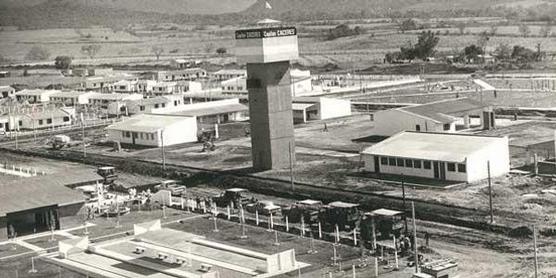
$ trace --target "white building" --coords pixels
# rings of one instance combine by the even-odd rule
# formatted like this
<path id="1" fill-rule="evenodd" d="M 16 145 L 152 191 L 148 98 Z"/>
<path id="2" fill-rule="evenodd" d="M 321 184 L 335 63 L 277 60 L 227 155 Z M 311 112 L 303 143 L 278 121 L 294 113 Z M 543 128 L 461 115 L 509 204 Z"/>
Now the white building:
<path id="1" fill-rule="evenodd" d="M 63 92 L 58 92 L 51 95 L 50 96 L 50 102 L 57 103 L 61 103 L 68 106 L 71 106 L 87 104 L 89 103 L 89 97 L 97 93 L 92 92 L 76 91 L 61 91 Z"/>
<path id="2" fill-rule="evenodd" d="M 312 82 L 311 78 L 310 71 L 305 71 L 294 69 L 290 70 L 291 78 L 291 89 L 293 97 L 300 96 L 309 95 L 312 91 Z M 247 94 L 247 77 L 242 75 L 243 76 L 238 76 L 222 81 L 221 82 L 222 94 Z"/>
<path id="3" fill-rule="evenodd" d="M 395 135 L 362 151 L 361 155 L 364 162 L 364 169 L 369 172 L 412 176 L 442 180 L 473 182 L 484 179 L 488 177 L 487 164 L 490 163 L 491 177 L 506 175 L 510 169 L 510 162 L 508 138 L 444 133 L 430 133 L 405 131 Z"/>
<path id="4" fill-rule="evenodd" d="M 198 65 L 201 64 L 201 61 L 199 60 L 178 59 L 175 59 L 171 60 L 170 64 L 173 68 L 180 69 L 185 69 L 193 67 Z"/>
<path id="5" fill-rule="evenodd" d="M 121 80 L 119 81 L 114 83 L 113 86 L 113 90 L 114 92 L 123 93 L 137 92 L 138 90 L 138 81 L 136 80 Z"/>
<path id="6" fill-rule="evenodd" d="M 319 97 L 298 97 L 293 99 L 292 108 L 293 109 L 294 123 L 304 123 L 313 120 L 322 120 L 341 117 L 350 116 L 351 114 L 351 103 L 349 100 Z"/>
<path id="7" fill-rule="evenodd" d="M 469 128 L 471 125 L 470 120 L 470 116 L 474 116 L 483 117 L 483 110 L 491 111 L 489 107 L 470 99 L 464 98 L 437 101 L 425 104 L 380 111 L 373 114 L 372 117 L 374 124 L 373 135 L 390 136 L 402 131 L 444 132 L 456 132 L 456 123 L 460 117 L 463 117 L 463 128 Z"/>
<path id="8" fill-rule="evenodd" d="M 0 86 L 0 99 L 5 98 L 9 98 L 7 97 L 13 98 L 15 95 L 15 90 L 13 87 L 9 86 Z"/>
<path id="9" fill-rule="evenodd" d="M 193 92 L 201 92 L 202 90 L 202 83 L 197 81 L 178 81 L 176 87 L 177 85 L 178 90 L 180 93 Z"/>
<path id="10" fill-rule="evenodd" d="M 201 78 L 207 77 L 207 73 L 204 69 L 198 68 L 189 68 L 187 69 L 176 70 L 170 71 L 163 71 L 153 72 L 152 77 L 157 81 L 162 82 L 166 82 L 184 80 L 195 80 Z"/>
<path id="11" fill-rule="evenodd" d="M 241 104 L 237 98 L 232 99 L 226 99 L 214 101 L 200 102 L 176 107 L 170 106 L 165 108 L 153 109 L 151 113 L 184 116 L 188 116 L 197 118 L 198 125 L 210 125 L 236 121 L 243 121 L 248 119 L 248 106 Z"/>
<path id="12" fill-rule="evenodd" d="M 137 91 L 140 93 L 149 93 L 153 91 L 153 87 L 157 84 L 157 81 L 153 80 L 138 80 L 137 87 Z"/>
<path id="13" fill-rule="evenodd" d="M 71 125 L 75 117 L 75 109 L 66 107 L 62 108 L 54 108 L 46 109 L 43 107 L 30 107 L 30 108 L 14 113 L 0 116 L 0 130 L 4 131 L 19 130 L 31 130 L 64 126 Z"/>
<path id="14" fill-rule="evenodd" d="M 125 100 L 139 100 L 143 98 L 143 95 L 139 94 L 110 93 L 95 93 L 89 96 L 89 104 L 100 108 L 102 112 L 107 113 L 113 115 L 122 114 L 120 109 L 125 106 Z"/>
<path id="15" fill-rule="evenodd" d="M 179 93 L 179 90 L 176 82 L 158 82 L 157 84 L 153 86 L 152 91 L 153 92 L 147 94 L 151 95 L 160 96 L 171 94 Z"/>
<path id="16" fill-rule="evenodd" d="M 128 113 L 132 115 L 135 114 L 139 114 L 152 113 L 156 109 L 161 109 L 166 108 L 183 106 L 184 104 L 183 96 L 179 95 L 168 95 L 164 97 L 160 96 L 138 100 L 131 100 L 125 102 L 128 110 Z"/>
<path id="17" fill-rule="evenodd" d="M 30 103 L 44 103 L 49 101 L 50 100 L 50 96 L 61 91 L 57 90 L 53 90 L 33 89 L 25 89 L 16 93 L 15 94 L 16 100 L 21 102 L 23 101 L 27 101 Z"/>
<path id="18" fill-rule="evenodd" d="M 108 139 L 127 144 L 160 147 L 164 144 L 164 146 L 193 142 L 197 142 L 197 126 L 195 117 L 176 116 L 166 115 L 140 114 L 122 122 L 116 123 L 107 127 Z"/>
<path id="19" fill-rule="evenodd" d="M 239 77 L 247 77 L 247 71 L 244 69 L 224 69 L 217 71 L 210 74 L 210 78 L 218 80 L 220 81 L 227 80 Z"/>

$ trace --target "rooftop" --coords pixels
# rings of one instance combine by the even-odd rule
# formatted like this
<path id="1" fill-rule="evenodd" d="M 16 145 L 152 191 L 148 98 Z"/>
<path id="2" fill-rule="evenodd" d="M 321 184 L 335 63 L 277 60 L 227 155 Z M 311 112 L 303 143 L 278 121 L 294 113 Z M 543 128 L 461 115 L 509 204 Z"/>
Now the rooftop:
<path id="1" fill-rule="evenodd" d="M 213 73 L 214 75 L 223 74 L 247 74 L 247 71 L 244 69 L 222 69 Z"/>
<path id="2" fill-rule="evenodd" d="M 92 93 L 89 98 L 92 99 L 112 100 L 120 100 L 131 99 L 136 97 L 140 100 L 143 96 L 140 94 L 134 94 L 114 93 Z"/>
<path id="3" fill-rule="evenodd" d="M 190 117 L 178 116 L 165 115 L 145 114 L 134 116 L 129 119 L 122 122 L 116 123 L 111 125 L 106 128 L 108 130 L 116 130 L 138 132 L 154 133 L 167 127 L 180 122 L 186 120 L 190 119 Z"/>
<path id="4" fill-rule="evenodd" d="M 23 180 L 15 180 L 8 182 L 0 183 L 0 198 L 2 201 L 0 208 L 0 217 L 8 213 L 48 206 L 78 203 L 84 201 L 83 195 L 79 192 L 71 189 L 70 186 L 87 182 L 93 182 L 103 179 L 93 170 L 80 170 L 72 169 L 72 171 L 56 173 L 44 176 L 37 176 L 26 178 Z"/>
<path id="5" fill-rule="evenodd" d="M 51 95 L 52 94 L 62 92 L 58 90 L 52 90 L 34 89 L 25 89 L 16 93 L 16 96 L 20 95 L 31 96 L 39 96 L 45 94 Z"/>
<path id="6" fill-rule="evenodd" d="M 408 158 L 422 159 L 435 161 L 464 162 L 466 158 L 475 153 L 480 151 L 489 145 L 503 143 L 507 144 L 507 139 L 508 138 L 447 133 L 433 133 L 404 131 L 393 136 L 362 151 L 362 154 L 368 154 L 382 156 L 388 156 Z"/>
<path id="7" fill-rule="evenodd" d="M 232 103 L 226 104 L 216 105 L 212 107 L 207 107 L 188 110 L 175 112 L 170 113 L 173 115 L 188 116 L 194 116 L 198 117 L 215 115 L 229 113 L 248 111 L 248 106 L 238 103 Z"/>
<path id="8" fill-rule="evenodd" d="M 450 99 L 433 102 L 421 105 L 409 106 L 396 109 L 403 111 L 419 115 L 441 123 L 450 123 L 454 121 L 454 116 L 460 116 L 466 113 L 478 111 L 488 106 L 467 98 L 459 98 L 457 99 Z"/>
<path id="9" fill-rule="evenodd" d="M 77 97 L 81 95 L 92 95 L 93 93 L 94 92 L 80 91 L 60 91 L 62 92 L 58 92 L 51 95 L 51 97 L 67 98 L 70 97 Z"/>

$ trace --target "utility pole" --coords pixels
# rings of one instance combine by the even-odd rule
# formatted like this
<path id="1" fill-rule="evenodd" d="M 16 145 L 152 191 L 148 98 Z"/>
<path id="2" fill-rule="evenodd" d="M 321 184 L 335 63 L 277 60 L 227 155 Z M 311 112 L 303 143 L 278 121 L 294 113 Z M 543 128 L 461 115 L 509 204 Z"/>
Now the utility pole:
<path id="1" fill-rule="evenodd" d="M 418 273 L 420 272 L 419 269 L 418 253 L 417 242 L 416 226 L 415 217 L 415 210 L 414 203 L 413 201 L 411 202 L 412 206 L 412 210 L 413 226 L 414 250 L 414 258 L 415 268 L 415 272 Z"/>
<path id="2" fill-rule="evenodd" d="M 494 222 L 493 210 L 492 193 L 491 173 L 490 170 L 490 161 L 487 161 L 488 180 L 489 190 L 489 200 L 490 218 L 490 223 L 493 224 Z"/>
<path id="3" fill-rule="evenodd" d="M 81 120 L 82 134 L 82 138 L 83 152 L 83 156 L 85 159 L 86 155 L 86 151 L 85 138 L 84 120 L 83 116 L 83 112 L 82 111 L 80 115 Z"/>
<path id="4" fill-rule="evenodd" d="M 290 171 L 290 178 L 291 188 L 292 192 L 293 192 L 295 188 L 294 181 L 293 161 L 292 154 L 292 144 L 290 141 L 289 146 L 289 153 Z"/>
<path id="5" fill-rule="evenodd" d="M 534 261 L 535 273 L 534 277 L 537 278 L 538 276 L 538 259 L 537 242 L 537 234 L 536 227 L 534 224 L 533 229 L 533 233 L 534 251 Z"/>
<path id="6" fill-rule="evenodd" d="M 408 230 L 407 218 L 406 211 L 407 213 L 406 204 L 405 185 L 405 178 L 404 174 L 401 174 L 401 178 L 402 178 L 401 182 L 402 188 L 403 208 L 404 215 L 403 213 L 404 223 L 405 233 L 407 236 Z"/>
<path id="7" fill-rule="evenodd" d="M 165 154 L 164 137 L 164 129 L 162 129 L 160 135 L 161 133 L 161 141 L 162 161 L 163 169 L 165 172 L 166 168 L 166 163 Z"/>

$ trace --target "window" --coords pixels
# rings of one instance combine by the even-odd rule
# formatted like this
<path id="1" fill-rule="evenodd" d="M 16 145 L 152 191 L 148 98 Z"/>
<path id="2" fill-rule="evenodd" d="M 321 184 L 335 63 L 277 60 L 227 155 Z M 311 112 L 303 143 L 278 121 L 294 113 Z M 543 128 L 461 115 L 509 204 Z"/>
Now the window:
<path id="1" fill-rule="evenodd" d="M 145 110 L 145 106 L 142 105 L 139 107 L 140 111 L 144 111 Z"/>
<path id="2" fill-rule="evenodd" d="M 409 168 L 412 168 L 413 166 L 413 160 L 411 159 L 406 159 L 405 162 L 405 166 Z"/>
<path id="3" fill-rule="evenodd" d="M 396 166 L 396 159 L 394 158 L 388 158 L 389 162 L 389 165 L 392 166 Z"/>
<path id="4" fill-rule="evenodd" d="M 143 138 L 143 133 L 139 133 L 139 136 L 142 141 Z"/>
<path id="5" fill-rule="evenodd" d="M 68 116 L 64 116 L 63 118 L 63 122 L 69 122 L 70 118 Z"/>
<path id="6" fill-rule="evenodd" d="M 374 121 L 374 114 L 369 114 L 370 118 L 370 121 Z"/>
<path id="7" fill-rule="evenodd" d="M 444 124 L 443 130 L 444 128 L 445 132 L 446 130 L 450 130 L 450 124 Z"/>
<path id="8" fill-rule="evenodd" d="M 163 103 L 161 105 L 163 109 L 165 107 L 165 103 Z"/>
<path id="9" fill-rule="evenodd" d="M 174 102 L 174 106 L 177 106 L 178 105 L 178 101 L 176 99 Z"/>
<path id="10" fill-rule="evenodd" d="M 388 165 L 388 158 L 386 157 L 380 157 L 381 165 Z"/>
<path id="11" fill-rule="evenodd" d="M 423 168 L 426 169 L 431 169 L 431 161 L 423 161 Z"/>
<path id="12" fill-rule="evenodd" d="M 400 167 L 404 167 L 404 159 L 398 158 L 397 161 L 397 166 Z"/>
<path id="13" fill-rule="evenodd" d="M 18 122 L 18 127 L 19 127 L 23 126 L 23 121 L 21 120 L 19 121 Z"/>
<path id="14" fill-rule="evenodd" d="M 122 137 L 125 137 L 125 131 L 122 131 Z"/>
<path id="15" fill-rule="evenodd" d="M 132 137 L 131 136 L 130 132 L 126 131 L 125 133 L 125 137 L 130 138 L 128 137 Z"/>
<path id="16" fill-rule="evenodd" d="M 47 124 L 52 124 L 52 118 L 48 118 L 46 121 Z"/>
<path id="17" fill-rule="evenodd" d="M 420 131 L 421 130 L 420 125 L 416 125 L 415 128 L 416 131 Z"/>
<path id="18" fill-rule="evenodd" d="M 421 168 L 421 160 L 414 160 L 413 163 L 413 167 L 416 168 Z"/>
<path id="19" fill-rule="evenodd" d="M 41 118 L 38 122 L 39 125 L 43 125 L 43 121 Z"/>
<path id="20" fill-rule="evenodd" d="M 466 164 L 459 164 L 457 165 L 458 171 L 458 172 L 465 173 L 466 173 Z"/>
<path id="21" fill-rule="evenodd" d="M 447 170 L 451 172 L 455 172 L 456 171 L 456 167 L 455 163 L 447 163 Z"/>
<path id="22" fill-rule="evenodd" d="M 159 104 L 155 104 L 154 107 L 155 108 L 159 108 Z"/>

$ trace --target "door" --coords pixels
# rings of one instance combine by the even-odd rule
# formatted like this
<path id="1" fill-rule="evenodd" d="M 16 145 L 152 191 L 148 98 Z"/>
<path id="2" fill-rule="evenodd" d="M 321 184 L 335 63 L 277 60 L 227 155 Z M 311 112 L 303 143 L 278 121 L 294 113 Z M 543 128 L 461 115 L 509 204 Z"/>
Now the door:
<path id="1" fill-rule="evenodd" d="M 380 173 L 380 168 L 379 161 L 380 163 L 379 159 L 380 160 L 378 156 L 374 156 L 374 170 L 375 168 L 374 172 L 376 173 Z"/>
<path id="2" fill-rule="evenodd" d="M 435 179 L 439 179 L 440 178 L 439 163 L 440 162 L 434 161 L 433 163 L 434 177 Z"/>
<path id="3" fill-rule="evenodd" d="M 138 138 L 138 133 L 136 132 L 132 132 L 132 144 L 135 145 L 136 143 L 136 138 Z"/>
<path id="4" fill-rule="evenodd" d="M 439 165 L 440 175 L 439 179 L 444 180 L 446 179 L 446 169 L 445 164 L 444 162 L 440 162 Z"/>

